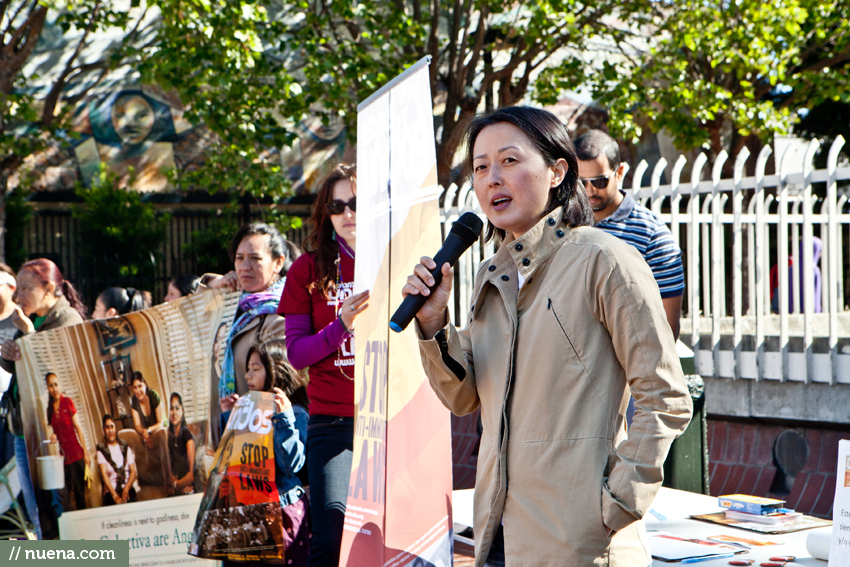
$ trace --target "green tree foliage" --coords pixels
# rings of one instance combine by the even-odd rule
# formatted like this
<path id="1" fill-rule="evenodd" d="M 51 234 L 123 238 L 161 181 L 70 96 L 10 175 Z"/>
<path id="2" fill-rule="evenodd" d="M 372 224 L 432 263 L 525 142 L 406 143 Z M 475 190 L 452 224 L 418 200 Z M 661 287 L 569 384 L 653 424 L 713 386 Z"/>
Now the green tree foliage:
<path id="1" fill-rule="evenodd" d="M 138 52 L 138 67 L 144 81 L 157 83 L 166 90 L 176 89 L 187 108 L 186 119 L 195 124 L 204 124 L 213 134 L 212 144 L 203 168 L 177 172 L 177 180 L 181 187 L 251 194 L 256 197 L 279 196 L 288 192 L 289 184 L 282 172 L 276 151 L 292 144 L 298 135 L 287 125 L 299 119 L 309 104 L 301 86 L 290 73 L 283 51 L 288 24 L 277 16 L 271 7 L 255 1 L 239 1 L 187 2 L 183 0 L 149 0 L 161 11 L 162 20 L 158 26 L 155 49 Z"/>
<path id="2" fill-rule="evenodd" d="M 581 49 L 592 30 L 600 34 L 608 27 L 602 20 L 621 6 L 634 4 L 628 0 L 583 2 L 573 0 L 522 2 L 471 0 L 453 2 L 389 1 L 299 0 L 288 5 L 284 12 L 294 24 L 288 44 L 298 58 L 299 74 L 305 78 L 305 91 L 345 118 L 349 125 L 354 123 L 356 105 L 409 65 L 426 55 L 432 56 L 430 75 L 437 133 L 439 183 L 446 185 L 451 181 L 451 165 L 459 126 L 483 107 L 489 109 L 519 103 L 531 89 L 548 87 L 534 78 L 547 66 L 560 63 L 555 56 L 566 48 Z M 567 69 L 577 67 L 566 62 Z"/>
<path id="3" fill-rule="evenodd" d="M 77 194 L 83 203 L 73 206 L 72 213 L 79 226 L 79 237 L 78 250 L 85 273 L 97 278 L 105 283 L 102 287 L 118 285 L 125 281 L 156 276 L 156 264 L 161 261 L 161 248 L 165 240 L 170 215 L 157 212 L 152 204 L 143 202 L 140 193 L 120 186 L 115 175 L 103 169 L 89 188 L 81 185 L 77 189 Z"/>
<path id="4" fill-rule="evenodd" d="M 850 3 L 846 0 L 686 0 L 679 2 L 651 1 L 652 9 L 623 10 L 624 27 L 610 35 L 617 50 L 601 66 L 590 64 L 586 75 L 594 81 L 595 99 L 609 108 L 612 129 L 625 137 L 639 137 L 642 127 L 669 131 L 679 149 L 707 148 L 713 157 L 723 149 L 735 154 L 751 133 L 766 140 L 776 134 L 789 134 L 802 109 L 810 109 L 826 101 L 850 101 Z"/>

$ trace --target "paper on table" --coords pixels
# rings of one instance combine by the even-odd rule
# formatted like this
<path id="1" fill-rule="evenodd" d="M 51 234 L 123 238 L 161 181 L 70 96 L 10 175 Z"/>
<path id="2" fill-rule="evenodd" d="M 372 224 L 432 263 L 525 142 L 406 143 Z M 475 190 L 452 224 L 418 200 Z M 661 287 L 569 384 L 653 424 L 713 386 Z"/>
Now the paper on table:
<path id="1" fill-rule="evenodd" d="M 704 540 L 687 538 L 683 536 L 665 532 L 654 532 L 649 534 L 649 542 L 651 554 L 654 558 L 665 561 L 680 561 L 687 558 L 734 553 L 745 551 L 739 547 L 732 546 Z"/>
<path id="2" fill-rule="evenodd" d="M 762 524 L 751 522 L 743 522 L 727 518 L 725 512 L 717 512 L 719 513 L 690 515 L 691 518 L 758 532 L 768 534 L 777 534 L 788 533 L 831 525 L 831 521 L 804 515 L 801 516 L 795 520 L 776 525 Z"/>

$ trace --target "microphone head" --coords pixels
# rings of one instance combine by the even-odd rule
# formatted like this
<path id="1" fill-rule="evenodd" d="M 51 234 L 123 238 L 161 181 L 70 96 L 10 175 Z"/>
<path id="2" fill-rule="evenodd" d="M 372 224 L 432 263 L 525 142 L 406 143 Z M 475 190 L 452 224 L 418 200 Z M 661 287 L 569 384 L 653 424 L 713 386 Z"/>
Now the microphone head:
<path id="1" fill-rule="evenodd" d="M 472 245 L 478 238 L 483 228 L 483 221 L 475 213 L 467 212 L 462 215 L 459 219 L 452 224 L 451 233 L 456 235 L 467 247 Z"/>

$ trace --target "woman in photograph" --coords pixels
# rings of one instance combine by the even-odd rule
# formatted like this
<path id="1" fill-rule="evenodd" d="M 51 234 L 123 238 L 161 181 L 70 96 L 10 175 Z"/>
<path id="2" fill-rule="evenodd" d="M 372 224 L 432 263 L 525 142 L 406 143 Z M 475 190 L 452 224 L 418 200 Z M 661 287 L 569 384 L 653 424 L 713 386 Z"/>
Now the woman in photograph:
<path id="1" fill-rule="evenodd" d="M 182 398 L 179 393 L 173 392 L 170 398 L 168 437 L 169 455 L 171 470 L 171 482 L 175 494 L 190 494 L 194 492 L 194 476 L 193 469 L 195 454 L 195 443 L 193 435 L 189 430 L 185 419 Z"/>
<path id="2" fill-rule="evenodd" d="M 51 438 L 51 442 L 58 442 L 64 454 L 64 464 L 65 486 L 69 493 L 73 493 L 76 511 L 86 509 L 85 487 L 85 477 L 86 469 L 90 464 L 90 458 L 84 448 L 84 437 L 80 422 L 74 402 L 70 397 L 63 395 L 57 375 L 49 372 L 45 377 L 49 398 L 47 406 L 47 423 L 54 429 Z"/>
<path id="3" fill-rule="evenodd" d="M 133 394 L 131 401 L 131 411 L 135 430 L 142 438 L 146 447 L 151 450 L 153 446 L 151 435 L 164 428 L 164 410 L 159 394 L 148 386 L 144 377 L 141 372 L 135 371 L 132 376 L 131 386 Z"/>
<path id="4" fill-rule="evenodd" d="M 308 252 L 294 263 L 288 277 L 278 312 L 286 317 L 286 344 L 291 364 L 298 370 L 308 368 L 309 378 L 308 387 L 310 423 L 308 430 L 307 457 L 313 530 L 313 536 L 308 563 L 310 567 L 338 565 L 352 459 L 354 428 L 354 343 L 353 334 L 355 318 L 368 307 L 368 291 L 352 295 L 356 239 L 356 169 L 340 163 L 321 183 L 311 217 L 312 230 L 306 241 Z"/>
<path id="5" fill-rule="evenodd" d="M 81 323 L 85 320 L 86 308 L 73 285 L 65 279 L 57 266 L 50 260 L 40 258 L 24 263 L 17 275 L 17 287 L 14 298 L 17 305 L 12 316 L 13 322 L 18 330 L 13 339 L 5 341 L 0 348 L 0 366 L 13 375 L 5 395 L 8 399 L 3 403 L 8 406 L 7 426 L 15 436 L 15 453 L 18 471 L 28 515 L 38 537 L 42 535 L 35 492 L 32 481 L 23 427 L 20 417 L 20 401 L 17 379 L 14 375 L 16 362 L 21 359 L 21 352 L 15 340 L 26 335 Z"/>
<path id="6" fill-rule="evenodd" d="M 662 469 L 670 444 L 688 426 L 692 405 L 658 289 L 648 265 L 633 246 L 594 228 L 592 209 L 578 181 L 577 158 L 564 125 L 550 112 L 526 107 L 509 107 L 475 118 L 467 131 L 466 162 L 472 173 L 473 190 L 488 221 L 487 238 L 498 234 L 502 243 L 495 255 L 482 263 L 476 278 L 464 330 L 449 323 L 447 307 L 454 275 L 448 262 L 438 268 L 431 258 L 422 258 L 403 288 L 403 294 L 423 294 L 429 298 L 415 317 L 423 365 L 435 392 L 446 407 L 459 416 L 479 409 L 483 426 L 475 487 L 474 522 L 476 565 L 565 565 L 647 566 L 651 564 L 642 519 L 662 483 Z M 635 418 L 627 436 L 625 422 L 630 390 L 636 400 Z M 443 283 L 431 291 L 434 280 L 428 270 L 441 268 Z"/>
<path id="7" fill-rule="evenodd" d="M 190 274 L 184 274 L 173 277 L 168 284 L 167 293 L 164 299 L 165 302 L 170 302 L 195 293 L 197 292 L 200 281 L 200 277 Z"/>
<path id="8" fill-rule="evenodd" d="M 111 415 L 107 414 L 103 418 L 103 441 L 97 445 L 97 461 L 104 489 L 102 506 L 106 506 L 136 501 L 136 493 L 133 485 L 137 477 L 137 473 L 134 453 L 127 443 L 118 438 L 116 425 Z"/>
<path id="9" fill-rule="evenodd" d="M 214 453 L 220 439 L 220 400 L 234 393 L 243 396 L 248 390 L 245 375 L 245 361 L 250 348 L 255 342 L 283 336 L 285 332 L 284 318 L 276 313 L 287 272 L 293 261 L 301 254 L 297 247 L 283 238 L 277 229 L 264 223 L 252 223 L 241 227 L 231 241 L 229 251 L 235 269 L 224 275 L 207 274 L 201 278 L 202 283 L 214 289 L 242 292 L 236 312 L 224 344 L 224 354 L 218 379 L 211 385 L 210 415 L 207 451 Z"/>
<path id="10" fill-rule="evenodd" d="M 110 318 L 124 315 L 131 312 L 138 311 L 146 308 L 146 301 L 143 292 L 133 288 L 111 287 L 100 293 L 96 300 L 95 307 L 91 317 L 96 320 Z"/>

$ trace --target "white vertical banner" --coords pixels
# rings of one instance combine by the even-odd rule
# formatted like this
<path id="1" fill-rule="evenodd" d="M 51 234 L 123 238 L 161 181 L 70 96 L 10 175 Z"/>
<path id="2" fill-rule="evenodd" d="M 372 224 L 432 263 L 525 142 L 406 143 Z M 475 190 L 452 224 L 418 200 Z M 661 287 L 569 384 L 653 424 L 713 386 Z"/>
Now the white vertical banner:
<path id="1" fill-rule="evenodd" d="M 358 317 L 355 341 L 355 433 L 353 462 L 339 565 L 356 567 L 421 565 L 425 567 L 451 565 L 451 442 L 450 415 L 433 393 L 419 361 L 418 343 L 412 324 L 404 333 L 395 334 L 388 329 L 391 315 L 401 302 L 401 289 L 421 255 L 434 255 L 441 245 L 435 143 L 427 58 L 420 61 L 361 104 L 358 110 L 357 253 L 355 268 L 355 293 L 371 289 L 370 308 Z"/>

